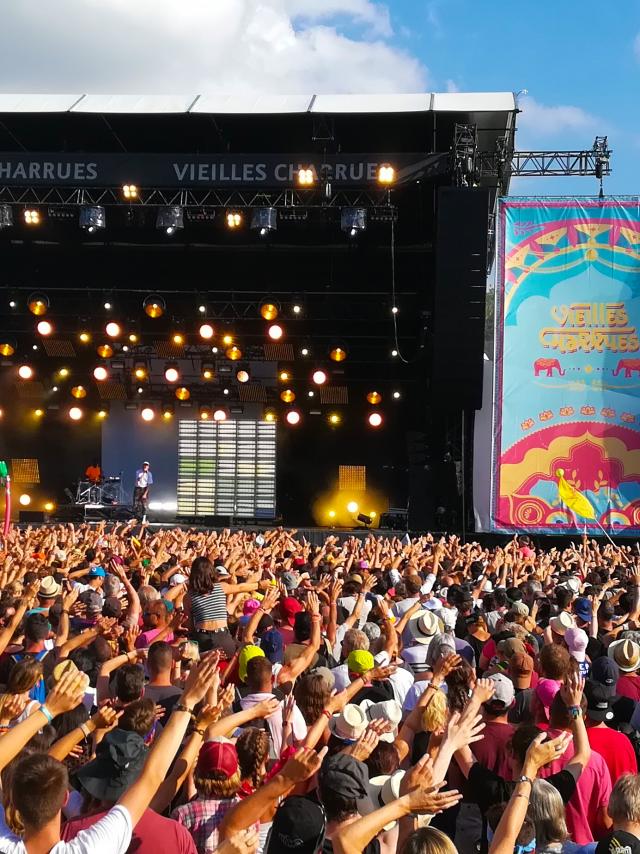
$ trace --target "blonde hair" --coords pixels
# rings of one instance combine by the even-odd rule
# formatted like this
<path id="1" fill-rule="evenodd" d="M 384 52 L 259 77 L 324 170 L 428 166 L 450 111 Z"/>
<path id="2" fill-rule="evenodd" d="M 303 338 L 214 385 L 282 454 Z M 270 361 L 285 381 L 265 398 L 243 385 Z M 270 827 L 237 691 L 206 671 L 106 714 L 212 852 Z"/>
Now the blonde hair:
<path id="1" fill-rule="evenodd" d="M 608 812 L 614 823 L 625 821 L 639 823 L 640 819 L 640 775 L 626 774 L 618 779 L 613 788 L 609 803 Z"/>
<path id="2" fill-rule="evenodd" d="M 446 697 L 442 691 L 437 691 L 429 703 L 424 710 L 422 716 L 422 727 L 425 732 L 438 732 L 444 729 L 447 713 L 447 701 Z"/>
<path id="3" fill-rule="evenodd" d="M 206 799 L 229 799 L 234 797 L 239 789 L 241 784 L 241 773 L 239 768 L 234 774 L 228 777 L 221 772 L 213 772 L 210 776 L 199 773 L 196 767 L 194 774 L 194 781 L 199 797 Z"/>
<path id="4" fill-rule="evenodd" d="M 535 779 L 533 783 L 528 816 L 533 822 L 535 826 L 537 847 L 542 847 L 552 843 L 561 843 L 569 839 L 569 835 L 565 818 L 565 807 L 560 794 L 557 789 L 546 780 L 542 779 Z"/>
<path id="5" fill-rule="evenodd" d="M 407 839 L 402 850 L 402 854 L 458 854 L 456 847 L 450 839 L 444 833 L 437 829 L 432 827 L 426 827 L 418 830 L 411 834 Z"/>

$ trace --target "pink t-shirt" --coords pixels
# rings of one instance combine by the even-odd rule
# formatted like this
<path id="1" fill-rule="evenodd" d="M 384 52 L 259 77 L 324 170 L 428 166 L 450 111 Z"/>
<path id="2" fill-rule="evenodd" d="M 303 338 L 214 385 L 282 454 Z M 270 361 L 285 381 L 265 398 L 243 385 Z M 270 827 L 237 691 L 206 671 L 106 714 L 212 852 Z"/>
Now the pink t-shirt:
<path id="1" fill-rule="evenodd" d="M 135 647 L 140 649 L 148 648 L 153 642 L 162 629 L 152 629 L 141 633 L 137 638 L 135 642 Z M 171 631 L 164 639 L 168 643 L 172 643 L 174 639 L 174 635 Z"/>

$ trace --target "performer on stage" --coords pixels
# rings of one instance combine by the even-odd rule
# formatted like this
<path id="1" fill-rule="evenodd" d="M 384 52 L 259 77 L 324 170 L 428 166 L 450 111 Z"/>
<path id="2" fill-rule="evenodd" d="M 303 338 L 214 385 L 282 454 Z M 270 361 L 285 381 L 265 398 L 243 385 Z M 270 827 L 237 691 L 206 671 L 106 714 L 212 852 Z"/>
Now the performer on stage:
<path id="1" fill-rule="evenodd" d="M 133 505 L 134 513 L 145 521 L 148 506 L 149 488 L 153 483 L 153 476 L 150 470 L 150 462 L 144 461 L 141 468 L 136 471 L 134 494 Z"/>
<path id="2" fill-rule="evenodd" d="M 96 461 L 89 465 L 85 471 L 85 476 L 87 480 L 94 484 L 100 483 L 102 475 L 101 467 L 98 461 Z"/>

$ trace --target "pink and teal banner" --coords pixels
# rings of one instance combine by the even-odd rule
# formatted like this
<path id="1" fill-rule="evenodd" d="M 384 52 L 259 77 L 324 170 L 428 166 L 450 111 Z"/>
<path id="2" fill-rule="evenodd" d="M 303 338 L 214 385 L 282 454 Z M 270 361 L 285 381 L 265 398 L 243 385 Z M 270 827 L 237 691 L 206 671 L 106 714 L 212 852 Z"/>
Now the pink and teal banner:
<path id="1" fill-rule="evenodd" d="M 496 310 L 496 356 L 491 521 L 493 531 L 559 533 L 583 531 L 584 523 L 559 499 L 556 470 L 563 469 L 567 480 L 589 498 L 603 527 L 613 533 L 639 535 L 640 531 L 640 199 L 542 199 L 522 198 L 502 200 L 499 211 L 500 244 Z M 596 533 L 599 527 L 591 521 L 586 528 Z"/>

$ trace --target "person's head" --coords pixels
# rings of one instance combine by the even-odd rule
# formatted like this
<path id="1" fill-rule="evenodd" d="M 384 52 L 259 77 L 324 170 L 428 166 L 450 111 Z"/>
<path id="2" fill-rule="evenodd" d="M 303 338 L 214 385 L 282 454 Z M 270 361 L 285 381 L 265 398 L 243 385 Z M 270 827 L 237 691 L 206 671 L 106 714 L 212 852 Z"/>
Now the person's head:
<path id="1" fill-rule="evenodd" d="M 565 806 L 558 790 L 545 779 L 535 779 L 533 783 L 528 814 L 535 826 L 536 836 L 536 843 L 538 847 L 544 847 L 552 843 L 564 843 L 569 837 L 565 816 Z"/>
<path id="2" fill-rule="evenodd" d="M 171 645 L 164 641 L 157 641 L 151 644 L 148 654 L 147 665 L 151 678 L 155 679 L 158 675 L 163 674 L 170 673 L 173 661 L 173 649 Z"/>
<path id="3" fill-rule="evenodd" d="M 189 578 L 189 590 L 192 594 L 201 595 L 207 594 L 212 592 L 216 581 L 216 574 L 214 565 L 207 557 L 197 557 L 192 563 L 191 572 Z"/>
<path id="4" fill-rule="evenodd" d="M 318 776 L 318 788 L 321 801 L 325 809 L 328 821 L 342 822 L 358 813 L 357 801 L 368 797 L 368 775 L 366 767 L 352 757 L 340 752 L 325 758 Z"/>
<path id="5" fill-rule="evenodd" d="M 560 691 L 558 691 L 552 701 L 549 710 L 549 723 L 551 728 L 570 730 L 572 723 L 572 717 L 561 695 Z M 587 701 L 583 695 L 581 702 L 582 714 L 586 715 Z"/>
<path id="6" fill-rule="evenodd" d="M 40 831 L 53 820 L 59 822 L 60 812 L 67 800 L 69 783 L 67 770 L 64 764 L 43 753 L 37 753 L 18 759 L 11 771 L 9 789 L 5 794 L 7 818 L 13 824 L 24 828 L 24 836 L 28 837 Z"/>
<path id="7" fill-rule="evenodd" d="M 31 644 L 41 644 L 49 637 L 51 629 L 50 623 L 45 615 L 41 613 L 36 613 L 28 616 L 25 621 L 24 629 L 25 641 Z"/>
<path id="8" fill-rule="evenodd" d="M 616 781 L 611 794 L 608 807 L 608 812 L 615 825 L 628 822 L 640 824 L 640 775 L 625 774 Z"/>
<path id="9" fill-rule="evenodd" d="M 481 706 L 485 717 L 489 720 L 494 720 L 500 718 L 506 718 L 515 698 L 515 689 L 512 680 L 507 676 L 501 673 L 495 673 L 488 677 L 493 683 L 495 691 L 493 696 Z"/>
<path id="10" fill-rule="evenodd" d="M 393 743 L 386 742 L 381 740 L 374 749 L 365 762 L 369 772 L 369 779 L 379 776 L 391 776 L 398 768 L 400 763 L 399 754 Z"/>
<path id="11" fill-rule="evenodd" d="M 102 589 L 106 575 L 105 570 L 99 566 L 93 566 L 88 573 L 86 577 L 86 583 L 96 590 Z"/>
<path id="12" fill-rule="evenodd" d="M 103 593 L 106 598 L 113 597 L 117 597 L 120 591 L 120 580 L 115 575 L 107 574 L 103 583 Z"/>
<path id="13" fill-rule="evenodd" d="M 559 644 L 545 644 L 542 649 L 539 657 L 540 675 L 545 678 L 561 681 L 566 677 L 570 669 L 570 655 L 566 647 Z"/>
<path id="14" fill-rule="evenodd" d="M 147 472 L 150 470 L 150 466 L 149 462 L 146 461 L 142 463 L 142 468 L 143 472 Z"/>
<path id="15" fill-rule="evenodd" d="M 457 854 L 457 850 L 450 838 L 441 831 L 433 827 L 425 827 L 417 830 L 412 833 L 407 838 L 402 849 L 402 854 Z"/>
<path id="16" fill-rule="evenodd" d="M 293 629 L 296 642 L 302 643 L 310 639 L 312 622 L 310 613 L 303 611 L 296 614 L 295 616 Z"/>
<path id="17" fill-rule="evenodd" d="M 575 597 L 573 591 L 566 587 L 556 587 L 555 594 L 556 602 L 559 610 L 563 610 L 569 607 Z"/>
<path id="18" fill-rule="evenodd" d="M 149 603 L 160 599 L 161 597 L 160 591 L 150 585 L 143 585 L 137 590 L 142 611 L 144 611 Z"/>
<path id="19" fill-rule="evenodd" d="M 258 656 L 251 659 L 247 665 L 247 685 L 252 693 L 271 693 L 272 689 L 272 664 L 266 657 Z"/>
<path id="20" fill-rule="evenodd" d="M 442 733 L 446 724 L 447 716 L 447 701 L 450 696 L 453 704 L 452 707 L 458 710 L 466 705 L 463 693 L 459 702 L 451 696 L 451 688 L 448 688 L 448 693 L 447 697 L 442 691 L 437 691 L 428 705 L 424 710 L 422 714 L 422 727 L 425 732 L 434 733 L 438 735 Z M 468 691 L 466 696 L 468 700 Z"/>
<path id="21" fill-rule="evenodd" d="M 370 643 L 368 638 L 365 633 L 357 629 L 350 629 L 345 634 L 342 644 L 341 651 L 342 659 L 346 660 L 351 652 L 355 650 L 369 650 Z"/>
<path id="22" fill-rule="evenodd" d="M 194 773 L 194 780 L 196 788 L 200 797 L 208 799 L 230 799 L 235 797 L 241 784 L 241 773 L 236 748 L 233 743 L 225 739 L 217 739 L 204 743 L 200 750 Z"/>
<path id="23" fill-rule="evenodd" d="M 297 705 L 305 720 L 308 725 L 313 724 L 321 715 L 326 703 L 331 695 L 331 689 L 322 673 L 313 672 L 305 674 L 296 681 L 294 692 Z"/>
<path id="24" fill-rule="evenodd" d="M 513 733 L 507 745 L 507 753 L 512 769 L 514 775 L 519 774 L 524 763 L 527 750 L 536 737 L 540 735 L 542 731 L 536 726 L 532 724 L 521 724 Z"/>
<path id="25" fill-rule="evenodd" d="M 15 663 L 10 672 L 8 677 L 6 690 L 8 694 L 22 694 L 28 692 L 38 683 L 42 676 L 43 670 L 42 663 L 34 658 L 25 658 Z"/>
<path id="26" fill-rule="evenodd" d="M 265 730 L 254 727 L 250 727 L 243 730 L 236 742 L 236 748 L 240 770 L 241 779 L 249 781 L 255 789 L 259 786 L 266 772 L 266 763 L 269 757 L 270 741 L 269 735 Z"/>
<path id="27" fill-rule="evenodd" d="M 148 604 L 145 608 L 143 614 L 143 621 L 145 629 L 150 630 L 163 628 L 167 625 L 168 617 L 168 610 L 163 600 L 157 600 Z"/>
<path id="28" fill-rule="evenodd" d="M 143 738 L 147 736 L 153 727 L 155 720 L 155 702 L 150 698 L 142 698 L 134 701 L 128 704 L 119 720 L 118 727 L 126 731 L 135 733 L 139 735 Z"/>
<path id="29" fill-rule="evenodd" d="M 142 667 L 134 664 L 129 664 L 119 668 L 116 672 L 115 689 L 116 696 L 119 701 L 125 705 L 141 698 L 144 688 L 144 671 Z"/>
<path id="30" fill-rule="evenodd" d="M 531 607 L 536 599 L 542 592 L 542 586 L 541 582 L 533 579 L 528 579 L 521 587 L 523 601 Z"/>
<path id="31" fill-rule="evenodd" d="M 447 700 L 450 711 L 455 711 L 462 712 L 466 706 L 469 700 L 469 693 L 475 682 L 475 672 L 468 663 L 463 659 L 445 678 L 447 686 Z"/>

